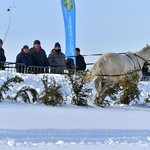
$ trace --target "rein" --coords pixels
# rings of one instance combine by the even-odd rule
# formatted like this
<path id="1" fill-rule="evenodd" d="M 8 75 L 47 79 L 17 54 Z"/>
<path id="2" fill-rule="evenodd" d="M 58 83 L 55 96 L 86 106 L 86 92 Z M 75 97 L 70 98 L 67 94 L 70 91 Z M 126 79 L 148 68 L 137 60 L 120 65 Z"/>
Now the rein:
<path id="1" fill-rule="evenodd" d="M 149 65 L 150 65 L 149 62 L 150 60 L 146 60 L 142 57 L 138 55 L 135 53 L 134 54 L 135 56 L 140 58 L 140 59 L 144 60 L 144 64 Z M 140 68 L 142 68 L 140 65 L 139 63 Z"/>
<path id="2" fill-rule="evenodd" d="M 146 62 L 149 62 L 150 60 L 147 60 L 140 56 L 135 53 L 133 54 Z"/>
<path id="3" fill-rule="evenodd" d="M 134 72 L 140 72 L 142 70 L 140 69 L 137 69 L 133 70 L 127 73 L 118 74 L 114 75 L 97 75 L 95 76 L 106 77 L 113 77 L 122 76 L 126 75 L 131 74 Z"/>

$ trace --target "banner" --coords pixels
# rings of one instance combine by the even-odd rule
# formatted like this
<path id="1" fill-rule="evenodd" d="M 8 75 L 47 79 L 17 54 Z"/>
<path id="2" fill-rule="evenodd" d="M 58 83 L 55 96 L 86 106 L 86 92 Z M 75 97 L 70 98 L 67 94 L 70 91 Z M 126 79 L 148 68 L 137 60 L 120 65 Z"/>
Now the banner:
<path id="1" fill-rule="evenodd" d="M 61 3 L 63 15 L 64 20 L 65 30 L 66 46 L 66 50 L 65 54 L 67 58 L 71 58 L 73 59 L 75 64 L 76 64 L 76 56 L 75 58 L 76 52 L 75 50 L 76 46 L 76 19 L 75 4 L 74 0 L 61 0 Z"/>

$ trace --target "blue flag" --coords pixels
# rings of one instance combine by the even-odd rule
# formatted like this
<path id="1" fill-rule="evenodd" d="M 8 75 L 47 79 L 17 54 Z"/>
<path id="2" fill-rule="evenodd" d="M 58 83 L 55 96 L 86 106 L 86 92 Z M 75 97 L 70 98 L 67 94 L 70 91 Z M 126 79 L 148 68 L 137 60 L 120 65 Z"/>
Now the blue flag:
<path id="1" fill-rule="evenodd" d="M 75 64 L 76 64 L 75 50 L 76 46 L 76 19 L 75 4 L 74 0 L 61 0 L 61 3 L 63 15 L 65 28 L 66 44 L 66 51 L 65 53 L 67 58 L 71 58 L 73 59 Z"/>

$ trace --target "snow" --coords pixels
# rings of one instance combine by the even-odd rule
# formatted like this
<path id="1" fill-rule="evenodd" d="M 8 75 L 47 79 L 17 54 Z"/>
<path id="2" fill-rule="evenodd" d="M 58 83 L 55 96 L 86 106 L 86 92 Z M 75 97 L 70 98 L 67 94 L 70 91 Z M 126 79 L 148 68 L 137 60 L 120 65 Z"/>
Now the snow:
<path id="1" fill-rule="evenodd" d="M 0 115 L 1 121 L 0 125 L 1 129 L 42 129 L 40 128 L 49 129 L 47 128 L 54 129 L 150 129 L 149 124 L 150 126 L 150 119 L 145 119 L 145 117 L 148 118 L 150 113 L 150 109 L 148 108 L 137 108 L 124 106 L 115 108 L 116 107 L 104 108 L 83 108 L 72 106 L 53 107 L 28 104 L 6 103 L 0 103 Z M 6 115 L 1 115 L 4 114 Z"/>
<path id="2" fill-rule="evenodd" d="M 128 106 L 124 105 L 111 105 L 110 107 L 102 108 L 94 106 L 89 99 L 90 107 L 80 107 L 74 106 L 70 104 L 70 98 L 71 88 L 64 76 L 58 75 L 50 75 L 50 77 L 54 77 L 58 83 L 62 83 L 62 91 L 66 99 L 66 103 L 61 106 L 54 107 L 50 106 L 45 106 L 37 103 L 33 104 L 29 104 L 21 102 L 14 102 L 7 100 L 0 103 L 0 150 L 50 150 L 76 150 L 74 149 L 83 150 L 126 150 L 149 150 L 150 148 L 150 111 L 149 107 L 144 107 L 136 105 L 132 105 Z M 25 81 L 24 83 L 18 84 L 13 88 L 11 92 L 7 92 L 6 96 L 7 98 L 7 94 L 15 94 L 22 86 L 26 85 L 30 85 L 35 88 L 41 93 L 43 86 L 40 79 L 43 75 L 26 75 L 4 72 L 3 70 L 0 74 L 0 86 L 9 77 L 16 75 L 22 76 Z M 140 100 L 140 104 L 146 98 L 149 92 L 150 86 L 150 82 L 140 82 L 138 87 L 142 90 Z M 88 86 L 93 88 L 93 84 L 91 82 Z M 95 93 L 95 89 L 93 89 L 93 96 Z"/>

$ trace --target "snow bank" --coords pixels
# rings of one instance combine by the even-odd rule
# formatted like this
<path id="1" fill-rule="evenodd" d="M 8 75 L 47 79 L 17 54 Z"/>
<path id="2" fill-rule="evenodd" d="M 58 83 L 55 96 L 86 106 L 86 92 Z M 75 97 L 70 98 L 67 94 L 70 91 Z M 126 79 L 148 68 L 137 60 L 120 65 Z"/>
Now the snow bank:
<path id="1" fill-rule="evenodd" d="M 47 149 L 56 150 L 72 150 L 76 149 L 81 150 L 107 150 L 111 149 L 118 150 L 131 150 L 135 149 L 140 150 L 150 150 L 150 109 L 139 106 L 113 105 L 109 107 L 105 108 L 101 108 L 94 106 L 84 107 L 80 107 L 74 106 L 69 103 L 67 103 L 62 106 L 56 107 L 46 106 L 38 104 L 30 104 L 7 101 L 0 102 L 0 149 L 5 150 L 49 150 Z M 0 72 L 0 86 L 6 80 L 7 76 L 12 77 L 16 75 L 22 76 L 25 81 L 24 83 L 18 84 L 13 89 L 9 94 L 13 94 L 20 88 L 25 85 L 30 85 L 35 88 L 41 93 L 43 86 L 40 79 L 42 75 L 31 75 L 13 74 L 4 72 Z M 71 91 L 71 87 L 64 78 L 63 76 L 59 75 L 49 75 L 54 78 L 63 85 L 62 92 L 63 90 L 64 97 L 66 97 L 66 102 L 68 102 Z M 150 84 L 149 82 L 140 82 L 138 87 L 142 90 L 140 102 L 142 102 L 147 96 L 149 94 Z M 92 82 L 88 86 L 93 87 Z"/>

